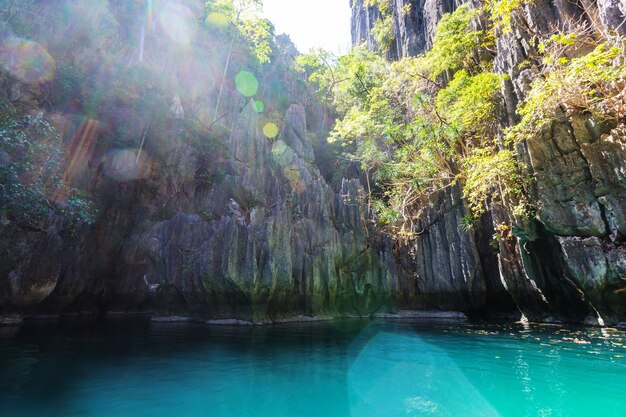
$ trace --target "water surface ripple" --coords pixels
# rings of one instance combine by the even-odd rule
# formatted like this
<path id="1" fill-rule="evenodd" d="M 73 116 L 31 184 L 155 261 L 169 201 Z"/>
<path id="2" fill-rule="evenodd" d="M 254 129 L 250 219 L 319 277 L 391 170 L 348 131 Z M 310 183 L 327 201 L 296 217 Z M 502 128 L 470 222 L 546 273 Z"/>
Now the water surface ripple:
<path id="1" fill-rule="evenodd" d="M 3 329 L 0 333 L 0 416 L 102 416 L 319 417 L 494 416 L 626 416 L 626 332 L 608 329 L 567 328 L 556 326 L 488 325 L 381 321 L 344 321 L 259 327 L 211 327 L 195 324 L 159 324 L 140 320 L 128 322 L 86 323 L 31 323 L 14 332 Z"/>

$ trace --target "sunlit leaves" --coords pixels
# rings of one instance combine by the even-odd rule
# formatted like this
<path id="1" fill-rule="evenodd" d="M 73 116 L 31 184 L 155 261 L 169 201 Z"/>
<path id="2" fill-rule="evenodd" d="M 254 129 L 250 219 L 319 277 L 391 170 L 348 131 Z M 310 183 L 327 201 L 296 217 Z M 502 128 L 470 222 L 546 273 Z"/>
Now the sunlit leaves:
<path id="1" fill-rule="evenodd" d="M 335 72 L 338 66 L 338 59 L 335 55 L 328 51 L 319 48 L 312 50 L 306 54 L 302 54 L 297 56 L 294 63 L 294 69 L 303 75 L 309 84 L 315 91 L 321 100 L 326 102 L 331 101 L 334 87 L 346 80 L 337 78 Z"/>
<path id="2" fill-rule="evenodd" d="M 487 204 L 494 194 L 498 194 L 514 207 L 525 207 L 524 200 L 524 191 L 525 183 L 519 173 L 521 169 L 515 153 L 507 149 L 502 150 L 492 147 L 475 148 L 462 161 L 462 172 L 465 184 L 464 195 L 472 212 L 476 216 L 484 212 Z"/>
<path id="3" fill-rule="evenodd" d="M 490 16 L 492 22 L 501 29 L 503 33 L 507 33 L 511 31 L 511 22 L 513 13 L 521 9 L 523 5 L 529 2 L 529 0 L 485 0 L 485 6 Z"/>
<path id="4" fill-rule="evenodd" d="M 557 113 L 563 110 L 570 111 L 588 111 L 600 119 L 623 117 L 626 113 L 626 104 L 623 97 L 623 91 L 626 78 L 625 55 L 621 45 L 604 43 L 599 45 L 590 53 L 564 62 L 558 56 L 552 56 L 552 60 L 546 61 L 545 76 L 535 79 L 525 101 L 518 110 L 522 118 L 521 122 L 507 131 L 510 141 L 522 141 L 532 137 L 551 121 L 557 118 Z"/>
<path id="5" fill-rule="evenodd" d="M 499 107 L 502 103 L 500 92 L 501 84 L 505 76 L 489 72 L 480 73 L 471 77 L 466 71 L 462 70 L 456 73 L 453 79 L 447 87 L 439 92 L 437 98 L 437 107 L 441 114 L 445 114 L 447 120 L 463 132 L 486 140 L 489 134 L 493 135 L 496 128 L 497 116 Z"/>
<path id="6" fill-rule="evenodd" d="M 261 63 L 269 62 L 272 49 L 273 26 L 266 19 L 261 18 L 262 6 L 262 2 L 259 0 L 218 0 L 214 1 L 208 1 L 206 5 L 206 14 L 205 23 L 214 29 L 229 32 L 231 37 L 240 37 L 246 42 L 250 44 L 252 53 L 258 60 Z"/>
<path id="7" fill-rule="evenodd" d="M 492 72 L 492 54 L 488 49 L 494 44 L 492 31 L 480 30 L 483 10 L 462 6 L 453 13 L 444 15 L 438 26 L 432 49 L 424 55 L 389 62 L 380 55 L 358 47 L 348 54 L 335 60 L 319 51 L 298 59 L 298 67 L 318 89 L 332 96 L 332 102 L 340 115 L 330 139 L 343 145 L 346 158 L 359 162 L 368 179 L 371 205 L 382 223 L 397 237 L 411 236 L 413 222 L 425 206 L 441 191 L 459 185 L 475 217 L 483 211 L 485 200 L 500 199 L 516 207 L 525 207 L 522 196 L 525 185 L 521 167 L 512 151 L 498 147 L 500 132 L 499 119 L 502 102 L 501 88 L 506 76 Z M 379 0 L 368 4 L 385 7 Z M 383 13 L 382 25 L 387 14 Z"/>
<path id="8" fill-rule="evenodd" d="M 374 25 L 372 32 L 374 38 L 381 49 L 386 52 L 391 49 L 396 39 L 395 36 L 395 32 L 394 21 L 393 16 L 387 15 L 378 20 Z"/>
<path id="9" fill-rule="evenodd" d="M 477 48 L 490 46 L 493 42 L 490 34 L 486 31 L 473 29 L 475 22 L 480 16 L 481 11 L 477 9 L 471 9 L 466 5 L 462 5 L 452 13 L 444 15 L 438 25 L 432 48 L 426 55 L 426 61 L 429 67 L 430 77 L 434 80 L 445 72 L 453 72 L 460 69 L 472 70 L 479 64 L 474 55 Z"/>

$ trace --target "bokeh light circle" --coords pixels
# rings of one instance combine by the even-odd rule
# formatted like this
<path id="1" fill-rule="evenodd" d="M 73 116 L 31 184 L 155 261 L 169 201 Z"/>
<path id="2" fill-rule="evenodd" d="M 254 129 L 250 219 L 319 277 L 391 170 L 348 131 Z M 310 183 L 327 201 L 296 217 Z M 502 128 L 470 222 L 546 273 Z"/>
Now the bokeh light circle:
<path id="1" fill-rule="evenodd" d="M 272 147 L 272 153 L 276 161 L 282 166 L 286 166 L 292 163 L 294 159 L 295 155 L 294 151 L 282 140 L 277 140 Z"/>
<path id="2" fill-rule="evenodd" d="M 237 91 L 246 97 L 250 97 L 255 96 L 257 92 L 259 87 L 259 83 L 257 79 L 253 73 L 244 70 L 240 72 L 236 75 L 235 82 Z"/>
<path id="3" fill-rule="evenodd" d="M 254 111 L 258 113 L 262 113 L 265 109 L 265 104 L 264 102 L 260 100 L 256 100 L 253 104 Z"/>
<path id="4" fill-rule="evenodd" d="M 53 78 L 56 67 L 55 61 L 45 48 L 38 43 L 15 37 L 9 37 L 0 42 L 0 65 L 13 76 L 23 82 L 32 83 L 47 81 Z"/>
<path id="5" fill-rule="evenodd" d="M 272 139 L 276 138 L 278 136 L 279 130 L 278 126 L 274 123 L 269 122 L 264 125 L 263 129 L 263 133 L 267 138 Z"/>

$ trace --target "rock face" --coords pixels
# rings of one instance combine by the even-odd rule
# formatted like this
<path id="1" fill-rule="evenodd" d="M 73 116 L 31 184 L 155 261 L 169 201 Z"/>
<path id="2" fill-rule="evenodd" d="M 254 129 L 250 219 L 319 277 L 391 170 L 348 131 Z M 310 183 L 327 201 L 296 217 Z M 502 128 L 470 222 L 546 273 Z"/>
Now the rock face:
<path id="1" fill-rule="evenodd" d="M 376 6 L 366 6 L 364 0 L 350 0 L 350 4 L 352 11 L 352 16 L 351 35 L 353 45 L 364 43 L 369 49 L 377 49 L 378 47 L 373 35 L 373 28 L 376 22 L 381 16 L 381 15 Z"/>
<path id="2" fill-rule="evenodd" d="M 557 119 L 537 137 L 529 138 L 520 154 L 530 165 L 536 179 L 533 198 L 539 207 L 536 220 L 514 228 L 515 220 L 505 209 L 494 204 L 487 217 L 472 236 L 458 226 L 465 210 L 462 201 L 454 203 L 457 192 L 435 197 L 417 229 L 418 235 L 414 246 L 402 249 L 415 261 L 403 263 L 409 276 L 415 279 L 416 296 L 412 302 L 426 301 L 438 307 L 449 308 L 449 303 L 464 305 L 466 310 L 483 305 L 488 311 L 498 299 L 504 302 L 495 310 L 510 311 L 512 304 L 527 317 L 534 320 L 559 320 L 595 323 L 623 321 L 626 316 L 626 289 L 624 272 L 626 239 L 624 234 L 626 149 L 624 126 L 602 124 L 583 114 L 574 114 Z M 554 27 L 567 28 L 577 22 L 587 22 L 603 31 L 625 32 L 624 1 L 583 2 L 580 8 L 569 1 L 530 1 L 519 14 L 513 14 L 512 31 L 497 35 L 496 71 L 510 75 L 503 88 L 510 124 L 519 121 L 514 109 L 524 98 L 534 74 L 522 64 L 534 53 L 529 34 L 550 34 Z M 427 50 L 432 44 L 436 24 L 444 13 L 453 11 L 461 2 L 420 0 L 414 1 L 396 0 L 393 4 L 396 38 L 395 57 L 413 56 Z M 507 231 L 497 243 L 498 251 L 490 251 L 484 241 L 500 229 Z M 353 26 L 359 26 L 359 33 L 369 33 L 362 13 L 353 10 Z M 499 280 L 492 280 L 495 264 Z M 363 9 L 363 5 L 357 2 L 353 7 Z M 368 10 L 369 16 L 375 15 L 375 11 Z"/>
<path id="3" fill-rule="evenodd" d="M 518 291 L 513 297 L 527 317 L 537 320 L 555 318 L 560 320 L 619 322 L 625 318 L 626 298 L 623 294 L 624 276 L 617 272 L 623 261 L 623 240 L 625 189 L 624 173 L 626 157 L 623 126 L 601 124 L 584 114 L 573 114 L 555 121 L 536 137 L 528 139 L 524 152 L 536 177 L 537 222 L 517 233 L 524 275 L 502 277 L 506 284 L 515 287 L 525 280 L 533 283 L 529 291 Z M 604 30 L 622 30 L 619 26 L 624 19 L 609 19 L 606 10 L 612 8 L 611 17 L 618 18 L 620 14 L 611 2 L 598 2 L 598 10 L 592 4 L 582 8 L 574 8 L 568 2 L 533 2 L 532 6 L 525 7 L 524 16 L 533 32 L 548 33 L 557 21 L 560 28 L 577 21 L 587 21 L 597 24 L 593 17 L 599 12 Z M 527 36 L 516 30 L 497 39 L 496 69 L 509 74 L 511 83 L 504 88 L 514 92 L 507 97 L 509 109 L 524 98 L 528 82 L 528 70 L 519 70 L 531 52 Z M 523 308 L 530 304 L 534 308 Z"/>
<path id="4" fill-rule="evenodd" d="M 366 316 L 403 309 L 456 310 L 483 317 L 526 315 L 529 319 L 612 323 L 624 321 L 626 313 L 626 130 L 623 125 L 603 125 L 584 115 L 562 116 L 537 137 L 529 138 L 522 152 L 536 178 L 537 217 L 519 226 L 509 211 L 495 203 L 471 230 L 463 225 L 468 212 L 457 186 L 435 195 L 416 226 L 416 239 L 409 245 L 394 243 L 377 231 L 364 200 L 364 190 L 357 179 L 344 180 L 335 190 L 321 176 L 310 135 L 328 127 L 330 116 L 303 91 L 297 78 L 285 71 L 294 52 L 285 38 L 286 48 L 258 78 L 260 96 L 268 107 L 262 116 L 237 92 L 234 80 L 239 71 L 248 70 L 247 47 L 235 46 L 223 90 L 220 86 L 229 49 L 197 31 L 192 20 L 184 20 L 203 8 L 200 1 L 188 1 L 177 23 L 189 23 L 189 30 L 173 33 L 159 24 L 143 25 L 140 2 L 63 0 L 41 4 L 32 38 L 55 57 L 67 57 L 73 65 L 50 84 L 27 83 L 0 72 L 0 97 L 38 114 L 44 112 L 47 87 L 64 92 L 45 112 L 64 139 L 67 155 L 64 179 L 98 202 L 100 209 L 96 224 L 77 228 L 61 215 L 50 213 L 35 227 L 16 227 L 3 209 L 0 214 L 0 316 L 119 311 L 153 311 L 159 315 L 263 322 L 296 316 Z M 394 0 L 392 6 L 397 41 L 388 55 L 395 58 L 419 54 L 431 47 L 437 21 L 461 3 L 453 0 Z M 585 19 L 623 33 L 624 3 L 608 0 L 579 7 L 567 1 L 534 0 L 520 16 L 534 33 L 550 33 L 554 27 Z M 516 122 L 515 108 L 527 91 L 533 73 L 522 65 L 532 52 L 530 39 L 515 29 L 497 37 L 496 71 L 510 75 L 503 89 L 510 123 Z M 377 47 L 371 31 L 381 13 L 361 0 L 352 0 L 353 42 Z M 281 114 L 279 137 L 270 139 L 263 134 L 263 127 L 274 114 Z M 80 17 L 70 28 L 54 20 L 56 7 Z M 94 76 L 81 91 L 73 71 Z M 0 168 L 10 164 L 12 156 L 0 151 Z M 184 43 L 191 40 L 201 53 Z M 320 124 L 307 130 L 307 121 Z"/>
<path id="5" fill-rule="evenodd" d="M 38 231 L 26 232 L 2 227 L 2 247 L 9 255 L 11 262 L 3 261 L 0 304 L 4 314 L 56 314 L 65 312 L 138 311 L 149 309 L 162 316 L 191 316 L 197 319 L 233 319 L 262 322 L 295 316 L 368 316 L 378 312 L 395 311 L 395 296 L 397 289 L 397 270 L 390 239 L 376 234 L 370 224 L 363 189 L 358 180 L 344 180 L 338 193 L 329 187 L 314 164 L 315 158 L 307 130 L 304 106 L 292 105 L 287 112 L 280 136 L 273 142 L 263 135 L 262 122 L 251 101 L 235 119 L 224 153 L 226 160 L 212 160 L 224 170 L 224 177 L 207 185 L 197 178 L 209 169 L 206 160 L 181 141 L 172 141 L 160 160 L 153 155 L 151 166 L 127 171 L 135 174 L 131 178 L 106 168 L 106 156 L 98 168 L 87 174 L 100 195 L 108 201 L 96 225 L 68 236 L 63 218 L 50 217 Z"/>
<path id="6" fill-rule="evenodd" d="M 77 228 L 61 214 L 51 214 L 33 227 L 19 224 L 0 206 L 0 315 L 32 315 L 151 311 L 162 316 L 191 316 L 197 319 L 235 319 L 261 322 L 304 315 L 361 316 L 394 311 L 398 276 L 391 240 L 376 233 L 364 201 L 364 192 L 358 180 L 344 180 L 337 189 L 330 188 L 316 167 L 312 133 L 328 129 L 329 112 L 309 94 L 289 65 L 297 52 L 287 37 L 279 38 L 271 62 L 262 68 L 250 61 L 248 45 L 216 41 L 216 33 L 198 28 L 205 2 L 187 0 L 171 8 L 168 2 L 156 4 L 154 14 L 163 18 L 147 22 L 143 2 L 84 0 L 64 0 L 39 5 L 33 22 L 22 22 L 23 37 L 59 62 L 56 74 L 44 83 L 18 81 L 5 65 L 0 67 L 0 97 L 50 120 L 63 140 L 65 149 L 64 180 L 92 198 L 100 208 L 94 225 Z M 237 74 L 245 70 L 259 88 L 252 102 L 237 91 Z M 281 126 L 278 138 L 262 129 L 269 123 Z M 11 164 L 11 155 L 0 152 L 0 168 Z M 58 16 L 62 15 L 76 22 L 69 29 Z M 51 102 L 44 103 L 43 91 L 53 92 Z M 170 27 L 171 18 L 177 23 L 177 31 Z"/>
<path id="7" fill-rule="evenodd" d="M 444 14 L 452 12 L 465 1 L 455 0 L 392 0 L 392 11 L 395 30 L 395 42 L 389 54 L 391 58 L 398 58 L 412 56 L 422 53 L 430 49 L 436 30 L 436 25 Z M 373 27 L 381 15 L 376 6 L 365 6 L 366 0 L 351 0 L 352 14 L 352 39 L 353 45 L 364 43 L 369 48 L 374 49 L 379 48 L 372 34 Z"/>
<path id="8" fill-rule="evenodd" d="M 211 219 L 180 212 L 171 219 L 156 224 L 141 237 L 147 282 L 160 287 L 156 291 L 160 311 L 167 314 L 191 313 L 197 316 L 250 319 L 258 321 L 297 314 L 316 315 L 368 315 L 392 308 L 396 276 L 389 241 L 369 237 L 362 188 L 357 181 L 344 181 L 341 192 L 336 194 L 328 187 L 312 163 L 313 156 L 306 130 L 303 106 L 292 106 L 286 116 L 282 133 L 273 144 L 263 136 L 253 107 L 248 105 L 232 134 L 228 173 L 223 183 L 211 190 L 203 204 L 212 212 Z"/>

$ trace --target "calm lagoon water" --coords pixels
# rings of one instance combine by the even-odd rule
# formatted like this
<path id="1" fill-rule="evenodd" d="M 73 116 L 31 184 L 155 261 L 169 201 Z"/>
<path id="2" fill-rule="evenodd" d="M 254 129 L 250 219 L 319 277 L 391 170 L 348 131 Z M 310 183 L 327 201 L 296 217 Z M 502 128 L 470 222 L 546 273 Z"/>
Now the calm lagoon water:
<path id="1" fill-rule="evenodd" d="M 0 415 L 4 417 L 23 416 L 107 416 L 314 417 L 497 416 L 626 416 L 626 333 L 614 330 L 564 328 L 555 326 L 488 325 L 378 321 L 344 321 L 259 327 L 211 327 L 194 324 L 158 324 L 140 320 L 131 322 L 89 323 L 36 323 L 23 326 L 19 331 L 0 330 Z"/>

